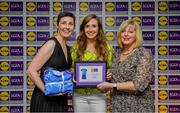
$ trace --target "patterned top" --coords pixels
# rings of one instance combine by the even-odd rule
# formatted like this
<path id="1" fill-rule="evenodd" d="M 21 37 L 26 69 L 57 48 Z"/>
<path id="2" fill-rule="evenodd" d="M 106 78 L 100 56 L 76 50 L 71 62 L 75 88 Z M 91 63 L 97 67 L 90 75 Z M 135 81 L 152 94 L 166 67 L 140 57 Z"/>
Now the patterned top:
<path id="1" fill-rule="evenodd" d="M 153 57 L 150 51 L 142 47 L 138 48 L 130 55 L 124 60 L 122 61 L 119 60 L 119 53 L 115 53 L 113 56 L 113 62 L 111 67 L 111 71 L 113 75 L 112 77 L 112 81 L 113 83 L 120 82 L 132 81 L 133 82 L 135 86 L 136 92 L 131 92 L 131 93 L 114 90 L 112 93 L 111 102 L 110 107 L 111 105 L 111 112 L 153 112 L 154 110 L 154 100 L 152 92 L 149 84 L 151 80 L 154 70 L 154 62 Z"/>
<path id="2" fill-rule="evenodd" d="M 95 87 L 76 87 L 75 90 L 76 93 L 88 95 L 91 94 L 101 93 L 102 92 Z M 100 61 L 97 59 L 97 55 L 95 53 L 91 53 L 88 49 L 86 49 L 84 55 L 82 57 L 82 61 Z M 107 42 L 108 52 L 107 67 L 109 69 L 112 63 L 112 58 L 114 51 L 113 47 L 108 43 Z M 73 67 L 74 65 L 74 63 L 77 59 L 76 50 L 77 52 L 77 47 L 78 47 L 77 43 L 74 43 L 72 47 L 71 54 Z"/>

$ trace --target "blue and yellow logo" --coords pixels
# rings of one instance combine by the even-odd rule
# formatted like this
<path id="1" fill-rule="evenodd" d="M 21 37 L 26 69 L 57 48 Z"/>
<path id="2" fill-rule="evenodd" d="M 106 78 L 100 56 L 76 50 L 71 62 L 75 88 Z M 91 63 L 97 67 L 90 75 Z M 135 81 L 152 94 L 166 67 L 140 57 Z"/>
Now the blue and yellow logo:
<path id="1" fill-rule="evenodd" d="M 135 22 L 136 20 L 140 25 L 141 23 L 141 17 L 137 16 L 135 16 L 132 18 Z"/>
<path id="2" fill-rule="evenodd" d="M 0 20 L 0 25 L 3 26 L 8 26 L 9 24 L 9 18 L 7 17 L 1 17 Z"/>
<path id="3" fill-rule="evenodd" d="M 1 47 L 0 50 L 0 54 L 3 56 L 8 56 L 9 54 L 9 48 L 7 47 Z"/>
<path id="4" fill-rule="evenodd" d="M 91 72 L 98 72 L 98 68 L 91 68 Z"/>
<path id="5" fill-rule="evenodd" d="M 31 46 L 32 47 L 28 47 L 27 50 L 27 55 L 30 56 L 34 56 L 36 53 L 36 48 Z"/>
<path id="6" fill-rule="evenodd" d="M 140 11 L 141 9 L 141 3 L 139 2 L 133 2 L 131 8 L 132 6 L 132 10 L 135 11 Z"/>
<path id="7" fill-rule="evenodd" d="M 27 36 L 28 41 L 35 41 L 36 37 L 36 33 L 34 32 L 29 32 L 28 31 Z"/>
<path id="8" fill-rule="evenodd" d="M 158 95 L 159 99 L 164 100 L 168 98 L 168 94 L 167 91 L 163 90 L 162 90 L 158 92 Z"/>
<path id="9" fill-rule="evenodd" d="M 0 10 L 3 11 L 8 11 L 9 7 L 9 6 L 8 2 L 1 2 L 0 5 Z"/>
<path id="10" fill-rule="evenodd" d="M 0 84 L 3 86 L 7 86 L 8 85 L 10 81 L 8 77 L 6 76 L 2 76 L 0 79 Z"/>
<path id="11" fill-rule="evenodd" d="M 160 17 L 159 18 L 159 25 L 163 26 L 168 24 L 168 18 L 166 16 L 162 16 Z"/>
<path id="12" fill-rule="evenodd" d="M 0 65 L 0 69 L 3 71 L 8 71 L 10 67 L 9 63 L 5 61 L 3 62 L 1 62 Z"/>
<path id="13" fill-rule="evenodd" d="M 158 113 L 168 113 L 168 107 L 165 105 L 160 105 L 158 108 Z"/>
<path id="14" fill-rule="evenodd" d="M 0 39 L 3 41 L 7 41 L 9 38 L 9 33 L 7 32 L 1 32 L 0 35 Z"/>
<path id="15" fill-rule="evenodd" d="M 58 26 L 57 23 L 57 17 L 53 17 L 53 24 L 54 26 Z"/>
<path id="16" fill-rule="evenodd" d="M 158 35 L 160 40 L 164 41 L 165 40 L 168 38 L 168 35 L 166 31 L 160 31 Z"/>
<path id="17" fill-rule="evenodd" d="M 5 101 L 7 101 L 9 98 L 10 97 L 8 92 L 7 91 L 3 91 L 1 92 L 0 93 L 0 100 Z"/>
<path id="18" fill-rule="evenodd" d="M 26 7 L 27 11 L 35 11 L 36 9 L 36 4 L 33 2 L 27 2 Z"/>
<path id="19" fill-rule="evenodd" d="M 29 78 L 31 77 L 27 77 L 27 84 L 30 85 L 34 85 L 33 81 Z"/>
<path id="20" fill-rule="evenodd" d="M 27 62 L 26 63 L 26 67 L 30 67 L 29 66 L 31 62 L 29 61 Z"/>
<path id="21" fill-rule="evenodd" d="M 110 17 L 106 17 L 106 25 L 109 26 L 113 26 L 115 23 L 115 18 L 108 16 Z"/>
<path id="22" fill-rule="evenodd" d="M 168 51 L 167 47 L 165 46 L 160 46 L 158 50 L 158 53 L 161 55 L 167 55 Z"/>
<path id="23" fill-rule="evenodd" d="M 26 113 L 30 113 L 30 106 L 27 106 L 26 109 Z"/>
<path id="24" fill-rule="evenodd" d="M 106 12 L 107 11 L 113 11 L 115 8 L 115 3 L 111 2 L 107 2 L 105 5 Z"/>
<path id="25" fill-rule="evenodd" d="M 31 100 L 33 92 L 31 91 L 27 91 L 27 99 L 30 100 Z"/>
<path id="26" fill-rule="evenodd" d="M 87 2 L 81 2 L 79 6 L 80 7 L 80 11 L 88 11 L 88 9 L 89 7 Z"/>
<path id="27" fill-rule="evenodd" d="M 27 25 L 30 26 L 35 26 L 36 24 L 36 18 L 34 17 L 29 17 L 25 20 L 27 21 Z"/>
<path id="28" fill-rule="evenodd" d="M 165 70 L 166 70 L 168 66 L 167 62 L 165 61 L 160 61 L 158 67 L 160 68 L 158 69 Z"/>
<path id="29" fill-rule="evenodd" d="M 53 10 L 56 11 L 61 11 L 62 9 L 62 3 L 60 2 L 54 2 L 53 5 Z"/>
<path id="30" fill-rule="evenodd" d="M 0 39 L 3 41 L 7 41 L 9 38 L 9 33 L 7 32 L 1 32 L 0 35 Z"/>
<path id="31" fill-rule="evenodd" d="M 158 5 L 159 10 L 162 11 L 166 11 L 168 9 L 168 5 L 167 2 L 163 1 L 160 1 Z"/>
<path id="32" fill-rule="evenodd" d="M 7 106 L 4 106 L 0 107 L 0 113 L 9 113 L 9 108 Z"/>
<path id="33" fill-rule="evenodd" d="M 110 32 L 107 32 L 105 36 L 107 37 L 105 38 L 109 41 L 112 41 L 113 40 L 115 36 L 113 32 L 109 31 Z"/>
<path id="34" fill-rule="evenodd" d="M 158 82 L 160 85 L 164 85 L 167 84 L 168 80 L 167 76 L 163 75 L 162 75 L 158 77 Z"/>

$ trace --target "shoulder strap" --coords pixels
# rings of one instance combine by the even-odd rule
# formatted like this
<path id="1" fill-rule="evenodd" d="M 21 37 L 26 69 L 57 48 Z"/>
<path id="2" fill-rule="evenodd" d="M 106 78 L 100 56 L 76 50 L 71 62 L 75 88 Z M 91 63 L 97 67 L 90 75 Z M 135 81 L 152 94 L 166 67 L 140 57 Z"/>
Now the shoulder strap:
<path id="1" fill-rule="evenodd" d="M 50 38 L 42 44 L 42 46 L 50 40 L 54 40 L 55 42 L 56 43 L 57 43 L 56 40 L 57 41 L 55 37 L 52 37 Z"/>

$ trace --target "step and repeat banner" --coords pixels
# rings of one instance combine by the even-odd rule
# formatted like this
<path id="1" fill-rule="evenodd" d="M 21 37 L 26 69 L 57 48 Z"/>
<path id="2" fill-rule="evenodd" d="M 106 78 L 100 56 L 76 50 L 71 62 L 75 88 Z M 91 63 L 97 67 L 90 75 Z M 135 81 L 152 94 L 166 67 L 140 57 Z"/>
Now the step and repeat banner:
<path id="1" fill-rule="evenodd" d="M 29 106 L 34 85 L 26 73 L 26 69 L 34 56 L 44 41 L 45 41 L 50 37 L 56 34 L 56 28 L 54 22 L 56 22 L 58 13 L 61 11 L 69 11 L 75 14 L 77 20 L 76 25 L 76 30 L 68 42 L 69 45 L 72 45 L 78 35 L 81 22 L 86 15 L 92 13 L 97 14 L 102 21 L 107 41 L 110 42 L 117 51 L 120 49 L 117 44 L 116 35 L 117 30 L 122 22 L 127 19 L 133 19 L 139 21 L 143 29 L 143 37 L 145 41 L 144 47 L 148 48 L 152 51 L 156 65 L 151 84 L 154 95 L 156 111 L 160 113 L 176 113 L 180 112 L 180 0 L 101 0 L 10 0 L 0 0 L 0 112 L 29 112 Z M 73 111 L 71 96 L 69 96 L 69 112 Z M 109 94 L 107 93 L 108 106 L 106 111 L 109 111 Z"/>

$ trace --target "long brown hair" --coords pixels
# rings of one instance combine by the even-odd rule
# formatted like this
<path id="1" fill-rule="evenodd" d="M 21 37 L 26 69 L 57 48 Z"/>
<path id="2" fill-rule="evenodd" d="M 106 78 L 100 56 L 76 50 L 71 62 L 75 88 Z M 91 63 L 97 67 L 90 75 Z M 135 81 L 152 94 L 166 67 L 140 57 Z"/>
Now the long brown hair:
<path id="1" fill-rule="evenodd" d="M 77 56 L 77 60 L 78 59 L 80 60 L 82 57 L 86 49 L 87 45 L 87 38 L 85 34 L 84 28 L 85 26 L 90 20 L 95 19 L 98 21 L 98 33 L 96 37 L 96 42 L 95 46 L 97 58 L 99 60 L 107 60 L 108 52 L 108 50 L 106 40 L 104 34 L 103 27 L 102 29 L 102 24 L 99 18 L 94 14 L 90 14 L 84 18 L 80 26 L 80 33 L 78 37 L 77 36 L 77 40 L 78 48 L 76 52 Z"/>

